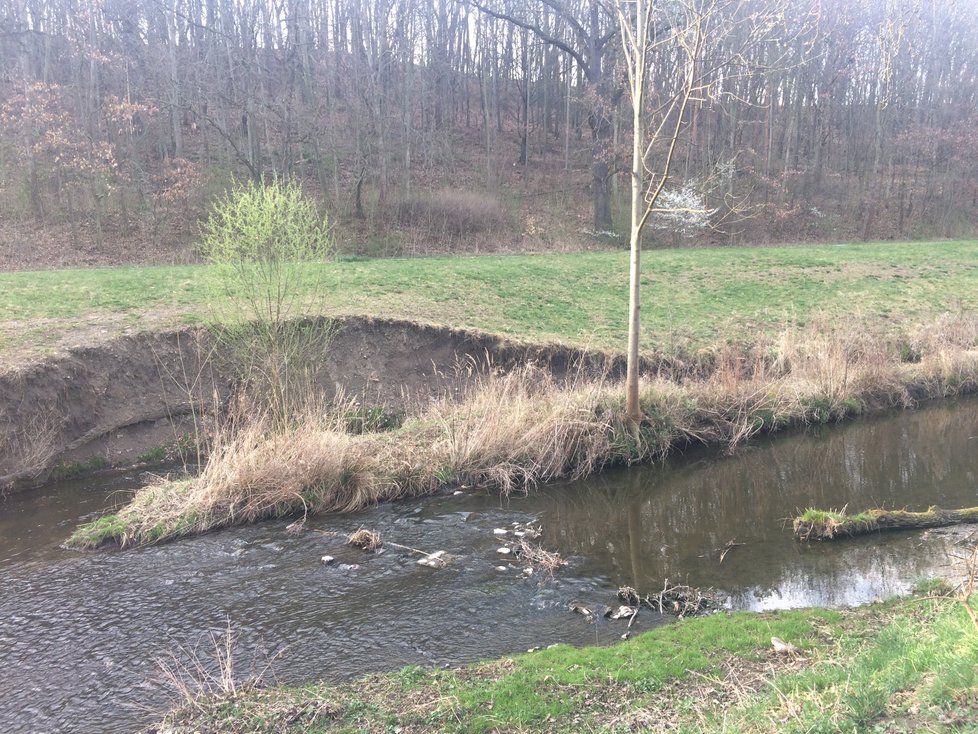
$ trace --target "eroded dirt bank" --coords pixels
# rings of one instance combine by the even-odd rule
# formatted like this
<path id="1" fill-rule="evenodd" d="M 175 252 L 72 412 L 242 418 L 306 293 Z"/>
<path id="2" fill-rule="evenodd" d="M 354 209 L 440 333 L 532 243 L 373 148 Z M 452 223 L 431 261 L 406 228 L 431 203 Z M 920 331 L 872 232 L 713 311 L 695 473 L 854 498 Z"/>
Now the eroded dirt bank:
<path id="1" fill-rule="evenodd" d="M 213 341 L 205 329 L 187 329 L 160 332 L 147 332 L 118 338 L 96 346 L 69 349 L 65 354 L 0 372 L 0 491 L 9 491 L 42 482 L 55 467 L 128 463 L 151 449 L 169 443 L 193 428 L 192 402 L 212 405 L 216 396 L 226 397 L 231 381 L 214 366 Z M 367 406 L 407 406 L 449 391 L 463 390 L 473 374 L 491 366 L 504 370 L 534 360 L 559 377 L 584 368 L 585 372 L 623 373 L 622 358 L 553 345 L 525 345 L 488 334 L 392 320 L 346 318 L 339 321 L 317 380 L 326 398 L 340 390 Z"/>

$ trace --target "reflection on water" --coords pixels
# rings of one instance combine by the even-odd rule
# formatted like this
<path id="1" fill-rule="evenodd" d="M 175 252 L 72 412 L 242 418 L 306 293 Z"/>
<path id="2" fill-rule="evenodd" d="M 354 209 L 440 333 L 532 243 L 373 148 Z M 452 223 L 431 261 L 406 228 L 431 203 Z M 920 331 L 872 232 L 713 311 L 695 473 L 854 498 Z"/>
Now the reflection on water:
<path id="1" fill-rule="evenodd" d="M 948 508 L 976 506 L 978 496 L 978 404 L 968 400 L 955 406 L 942 406 L 756 443 L 732 457 L 702 456 L 675 461 L 666 468 L 641 468 L 606 474 L 590 481 L 549 487 L 524 501 L 524 506 L 547 515 L 547 540 L 567 553 L 585 557 L 584 567 L 611 574 L 616 582 L 650 590 L 667 578 L 725 590 L 736 608 L 760 609 L 821 605 L 853 605 L 906 591 L 916 579 L 936 573 L 954 554 L 960 532 L 937 531 L 873 536 L 832 543 L 804 544 L 792 540 L 789 520 L 807 507 L 861 510 L 876 507 L 922 510 L 932 503 Z"/>
<path id="2" fill-rule="evenodd" d="M 580 644 L 617 640 L 622 625 L 601 620 L 592 626 L 566 608 L 574 599 L 593 607 L 613 603 L 616 586 L 627 583 L 646 593 L 667 579 L 725 590 L 734 609 L 854 604 L 905 591 L 916 578 L 942 573 L 960 532 L 903 533 L 813 545 L 793 542 L 785 520 L 804 507 L 955 507 L 976 505 L 978 402 L 966 401 L 753 444 L 732 458 L 697 452 L 660 467 L 611 472 L 589 481 L 549 486 L 507 501 L 480 493 L 377 507 L 355 515 L 318 519 L 318 529 L 346 533 L 362 526 L 377 528 L 386 539 L 414 548 L 447 550 L 458 558 L 443 572 L 420 568 L 411 554 L 392 550 L 369 557 L 318 531 L 289 537 L 282 522 L 230 530 L 164 546 L 120 553 L 79 554 L 56 547 L 77 522 L 104 507 L 107 496 L 138 484 L 138 476 L 68 484 L 0 501 L 0 732 L 128 731 L 168 703 L 161 689 L 146 683 L 154 677 L 153 659 L 224 629 L 228 618 L 239 632 L 245 661 L 277 653 L 273 672 L 285 683 L 414 665 L 454 664 L 562 641 Z M 518 566 L 500 572 L 493 528 L 533 520 L 543 523 L 543 544 L 572 559 L 556 583 L 521 578 Z M 360 567 L 346 570 L 321 566 L 324 553 Z M 644 628 L 663 622 L 651 614 L 638 617 Z"/>

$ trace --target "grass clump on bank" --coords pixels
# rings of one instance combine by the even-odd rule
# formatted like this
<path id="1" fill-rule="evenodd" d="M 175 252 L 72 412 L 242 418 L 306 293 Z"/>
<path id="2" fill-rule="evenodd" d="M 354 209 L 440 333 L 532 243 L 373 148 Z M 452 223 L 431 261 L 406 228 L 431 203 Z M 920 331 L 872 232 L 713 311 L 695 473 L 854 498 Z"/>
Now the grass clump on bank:
<path id="1" fill-rule="evenodd" d="M 461 403 L 446 398 L 394 429 L 376 433 L 349 433 L 346 418 L 350 411 L 339 407 L 312 409 L 285 425 L 244 408 L 247 419 L 230 419 L 225 430 L 218 432 L 202 472 L 196 477 L 151 485 L 140 491 L 116 516 L 128 530 L 116 539 L 122 545 L 137 545 L 238 523 L 291 514 L 348 511 L 385 500 L 430 494 L 445 485 L 492 486 L 507 492 L 537 482 L 588 474 L 611 462 L 640 460 L 665 451 L 674 431 L 636 444 L 623 426 L 617 392 L 600 382 L 566 392 L 551 378 L 530 367 L 513 374 L 490 377 Z M 71 537 L 70 545 L 90 548 L 90 526 L 83 526 Z"/>
<path id="2" fill-rule="evenodd" d="M 640 400 L 644 417 L 637 437 L 624 418 L 621 386 L 608 379 L 583 379 L 561 382 L 531 365 L 507 374 L 490 374 L 458 398 L 443 398 L 389 430 L 349 432 L 350 406 L 316 407 L 289 416 L 287 423 L 243 403 L 217 432 L 206 464 L 199 476 L 147 486 L 117 516 L 125 530 L 114 539 L 122 546 L 166 540 L 219 527 L 286 515 L 348 511 L 378 502 L 426 495 L 455 484 L 493 488 L 505 493 L 551 480 L 584 477 L 607 466 L 657 460 L 679 444 L 700 443 L 735 446 L 759 432 L 838 419 L 869 409 L 913 405 L 917 400 L 974 391 L 978 388 L 978 353 L 972 348 L 978 326 L 970 321 L 971 329 L 962 327 L 937 340 L 934 328 L 918 362 L 904 363 L 893 357 L 888 341 L 865 338 L 857 341 L 810 332 L 786 334 L 748 356 L 735 348 L 718 350 L 708 370 L 699 366 L 679 375 L 674 370 L 646 379 Z M 68 542 L 76 547 L 93 547 L 89 526 L 82 526 Z"/>
<path id="3" fill-rule="evenodd" d="M 978 636 L 961 606 L 948 599 L 907 599 L 842 611 L 808 610 L 761 614 L 741 613 L 689 619 L 654 630 L 615 646 L 578 649 L 562 646 L 450 671 L 410 669 L 333 686 L 322 684 L 220 693 L 188 699 L 151 731 L 294 732 L 615 732 L 638 731 L 729 732 L 964 731 L 978 713 Z M 800 649 L 796 654 L 778 654 L 771 645 L 775 636 Z"/>

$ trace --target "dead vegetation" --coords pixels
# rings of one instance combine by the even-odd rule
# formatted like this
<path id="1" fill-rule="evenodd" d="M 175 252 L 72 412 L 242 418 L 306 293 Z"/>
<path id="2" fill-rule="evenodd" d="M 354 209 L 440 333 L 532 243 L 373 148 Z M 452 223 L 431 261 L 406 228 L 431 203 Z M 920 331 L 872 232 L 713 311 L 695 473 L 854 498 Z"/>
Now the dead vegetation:
<path id="1" fill-rule="evenodd" d="M 971 602 L 978 588 L 978 544 L 973 544 L 964 560 L 965 574 L 964 579 L 956 591 L 956 598 L 964 609 L 976 631 L 978 634 L 978 616 Z"/>
<path id="2" fill-rule="evenodd" d="M 389 431 L 350 433 L 346 407 L 312 401 L 284 425 L 244 402 L 213 432 L 207 464 L 198 476 L 146 486 L 118 516 L 120 522 L 102 523 L 122 545 L 140 544 L 201 532 L 211 528 L 286 515 L 350 511 L 381 501 L 425 495 L 447 486 L 481 486 L 507 493 L 557 479 L 584 477 L 610 465 L 655 461 L 677 446 L 698 443 L 721 444 L 731 450 L 754 435 L 790 426 L 839 420 L 867 410 L 916 404 L 920 400 L 978 390 L 978 320 L 945 321 L 934 330 L 921 329 L 919 361 L 903 361 L 894 341 L 881 337 L 821 333 L 814 328 L 782 334 L 778 340 L 760 341 L 750 352 L 731 346 L 704 357 L 700 367 L 677 368 L 676 363 L 644 380 L 641 397 L 643 417 L 637 437 L 626 424 L 620 385 L 609 377 L 558 379 L 535 364 L 486 375 L 460 397 L 445 396 Z M 96 547 L 106 540 L 81 528 L 71 542 L 82 547 Z"/>
<path id="3" fill-rule="evenodd" d="M 496 196 L 482 192 L 448 189 L 403 199 L 395 208 L 397 224 L 421 230 L 434 240 L 461 237 L 484 232 L 504 229 L 508 224 L 503 207 Z"/>
<path id="4" fill-rule="evenodd" d="M 558 553 L 548 551 L 538 544 L 533 543 L 530 539 L 523 536 L 520 540 L 517 554 L 522 560 L 530 564 L 532 568 L 544 571 L 552 578 L 559 569 L 568 564 Z"/>
<path id="5" fill-rule="evenodd" d="M 270 673 L 274 655 L 259 668 L 253 663 L 249 672 L 241 673 L 235 657 L 239 637 L 228 619 L 224 630 L 220 633 L 212 632 L 202 650 L 200 645 L 193 647 L 179 646 L 168 655 L 157 659 L 156 665 L 160 673 L 161 683 L 177 696 L 178 705 L 187 710 L 203 712 L 216 701 L 225 701 L 249 694 L 265 685 L 265 679 Z"/>
<path id="6" fill-rule="evenodd" d="M 347 544 L 368 552 L 375 552 L 382 544 L 381 535 L 376 531 L 364 528 L 361 528 L 348 536 L 347 540 Z"/>
<path id="7" fill-rule="evenodd" d="M 711 589 L 702 589 L 683 584 L 673 584 L 666 580 L 661 590 L 641 596 L 633 587 L 624 586 L 618 589 L 618 598 L 624 603 L 636 608 L 644 606 L 660 614 L 668 614 L 681 618 L 711 613 L 720 610 L 723 605 L 723 598 Z"/>

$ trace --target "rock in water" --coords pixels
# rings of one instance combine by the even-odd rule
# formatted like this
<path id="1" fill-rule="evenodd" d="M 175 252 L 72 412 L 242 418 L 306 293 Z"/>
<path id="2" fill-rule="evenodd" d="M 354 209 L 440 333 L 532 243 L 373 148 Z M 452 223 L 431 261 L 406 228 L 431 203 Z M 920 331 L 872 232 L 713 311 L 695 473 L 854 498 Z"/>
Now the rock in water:
<path id="1" fill-rule="evenodd" d="M 448 564 L 449 557 L 443 549 L 432 553 L 417 560 L 417 565 L 438 569 L 444 569 Z"/>

